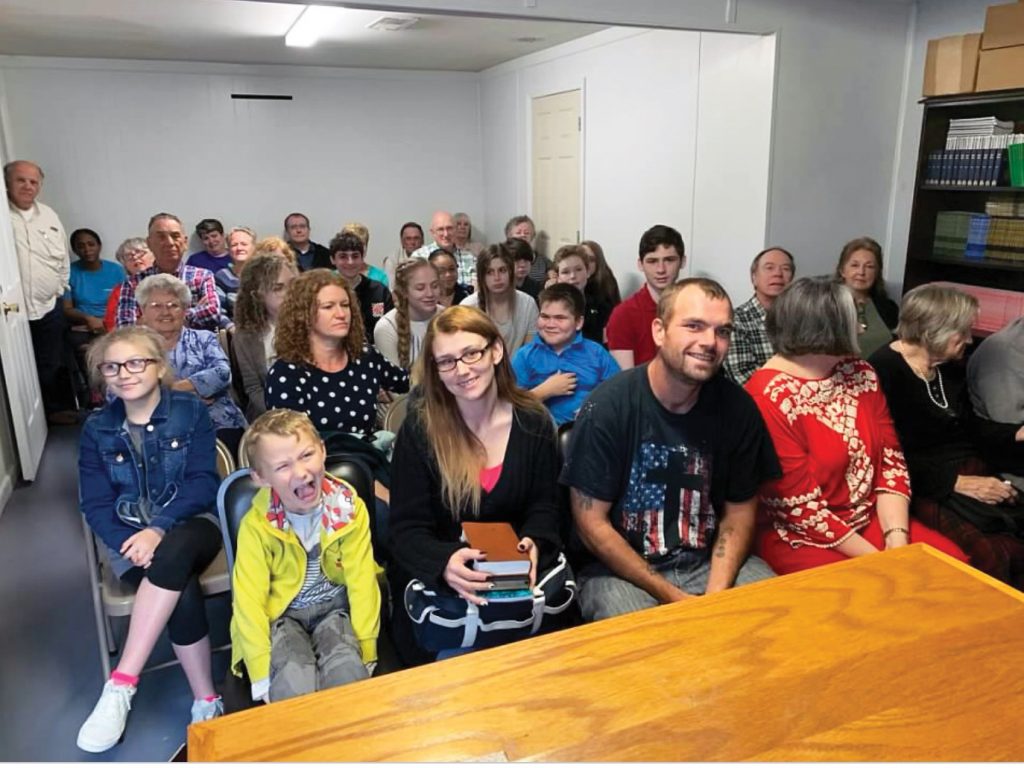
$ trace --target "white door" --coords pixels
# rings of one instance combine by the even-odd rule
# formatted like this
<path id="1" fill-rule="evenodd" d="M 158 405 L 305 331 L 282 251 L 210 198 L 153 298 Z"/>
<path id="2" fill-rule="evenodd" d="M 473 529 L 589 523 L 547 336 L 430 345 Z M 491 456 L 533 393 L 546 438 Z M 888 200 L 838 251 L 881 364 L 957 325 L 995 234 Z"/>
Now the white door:
<path id="1" fill-rule="evenodd" d="M 581 91 L 579 89 L 533 98 L 532 103 L 532 204 L 531 215 L 537 227 L 537 250 L 550 258 L 562 245 L 579 243 L 581 234 L 580 199 Z"/>
<path id="2" fill-rule="evenodd" d="M 23 295 L 8 206 L 5 192 L 0 201 L 0 357 L 22 473 L 25 480 L 30 481 L 35 479 L 47 435 L 47 427 Z"/>

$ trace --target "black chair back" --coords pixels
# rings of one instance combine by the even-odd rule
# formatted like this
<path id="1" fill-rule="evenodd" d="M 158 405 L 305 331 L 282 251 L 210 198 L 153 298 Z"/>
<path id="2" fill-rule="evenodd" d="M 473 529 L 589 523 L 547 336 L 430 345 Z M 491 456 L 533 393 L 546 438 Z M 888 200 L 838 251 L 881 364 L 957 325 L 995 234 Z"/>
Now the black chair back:
<path id="1" fill-rule="evenodd" d="M 217 506 L 223 540 L 223 544 L 229 573 L 233 573 L 234 561 L 239 527 L 242 519 L 251 507 L 253 498 L 259 488 L 253 479 L 249 468 L 242 468 L 232 473 L 223 480 L 218 491 Z"/>
<path id="2" fill-rule="evenodd" d="M 365 503 L 368 511 L 370 522 L 371 540 L 376 561 L 383 564 L 387 561 L 386 538 L 386 527 L 378 517 L 374 477 L 369 465 L 362 457 L 356 454 L 336 453 L 328 456 L 326 460 L 326 468 L 329 473 L 353 486 L 357 494 Z"/>
<path id="3" fill-rule="evenodd" d="M 242 519 L 251 507 L 253 498 L 259 488 L 252 477 L 249 467 L 234 472 L 223 481 L 218 491 L 217 506 L 229 572 L 233 572 L 238 531 Z M 366 504 L 370 518 L 371 538 L 378 564 L 385 561 L 381 559 L 386 553 L 383 542 L 384 532 L 378 526 L 373 474 L 366 463 L 357 456 L 342 454 L 335 454 L 327 457 L 325 464 L 327 472 L 349 483 Z"/>
<path id="4" fill-rule="evenodd" d="M 580 570 L 595 559 L 580 538 L 572 516 L 570 490 L 568 486 L 559 484 L 559 502 L 563 515 L 563 525 L 561 530 L 567 558 L 574 571 L 578 574 Z M 557 449 L 560 472 L 569 456 L 572 439 L 572 429 L 575 422 L 566 422 L 558 427 L 557 434 Z"/>

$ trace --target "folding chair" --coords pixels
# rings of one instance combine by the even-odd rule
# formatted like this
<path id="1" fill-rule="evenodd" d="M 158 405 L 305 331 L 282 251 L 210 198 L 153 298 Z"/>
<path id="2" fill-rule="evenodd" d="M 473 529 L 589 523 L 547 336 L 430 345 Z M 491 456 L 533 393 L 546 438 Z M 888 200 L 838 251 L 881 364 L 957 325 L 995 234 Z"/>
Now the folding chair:
<path id="1" fill-rule="evenodd" d="M 383 429 L 397 434 L 406 417 L 408 410 L 408 394 L 402 394 L 396 396 L 387 409 L 385 413 L 382 425 Z"/>
<path id="2" fill-rule="evenodd" d="M 102 670 L 105 679 L 109 678 L 111 670 L 111 657 L 119 651 L 110 619 L 130 616 L 134 605 L 135 589 L 117 577 L 110 565 L 106 547 L 93 533 L 83 514 L 82 523 L 86 546 L 86 554 Z M 198 578 L 203 595 L 207 597 L 230 592 L 230 572 L 223 549 Z M 218 473 L 224 478 L 223 472 L 233 470 L 233 459 L 229 465 L 230 452 L 219 439 L 216 444 Z M 160 664 L 146 667 L 143 671 L 148 672 L 178 664 L 177 659 Z M 230 646 L 223 646 L 214 650 L 219 651 Z"/>

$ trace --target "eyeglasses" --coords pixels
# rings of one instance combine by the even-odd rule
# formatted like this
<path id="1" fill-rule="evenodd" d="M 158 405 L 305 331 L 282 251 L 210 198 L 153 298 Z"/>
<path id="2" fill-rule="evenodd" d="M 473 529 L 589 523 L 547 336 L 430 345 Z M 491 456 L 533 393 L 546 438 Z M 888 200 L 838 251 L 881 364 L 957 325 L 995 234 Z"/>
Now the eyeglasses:
<path id="1" fill-rule="evenodd" d="M 159 362 L 156 358 L 132 358 L 122 362 L 105 361 L 97 365 L 97 368 L 102 375 L 107 378 L 116 377 L 119 373 L 123 366 L 127 372 L 133 374 L 138 374 L 144 372 L 149 365 Z"/>
<path id="2" fill-rule="evenodd" d="M 182 304 L 176 301 L 160 302 L 153 301 L 146 304 L 147 308 L 158 311 L 165 309 L 169 311 L 176 311 L 182 309 Z"/>
<path id="3" fill-rule="evenodd" d="M 124 261 L 137 261 L 142 260 L 149 254 L 149 250 L 136 250 L 127 253 L 123 256 Z"/>
<path id="4" fill-rule="evenodd" d="M 458 363 L 461 362 L 466 365 L 472 365 L 478 362 L 482 359 L 490 344 L 488 344 L 482 348 L 468 350 L 458 357 L 435 358 L 435 363 L 439 372 L 445 373 L 450 372 L 456 369 Z"/>

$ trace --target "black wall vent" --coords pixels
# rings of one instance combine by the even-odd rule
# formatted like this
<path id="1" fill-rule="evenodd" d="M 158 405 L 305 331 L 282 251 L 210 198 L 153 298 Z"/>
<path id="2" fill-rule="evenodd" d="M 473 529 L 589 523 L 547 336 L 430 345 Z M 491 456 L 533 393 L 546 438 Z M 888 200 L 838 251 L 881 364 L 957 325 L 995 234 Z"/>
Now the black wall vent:
<path id="1" fill-rule="evenodd" d="M 293 96 L 289 95 L 273 94 L 254 94 L 232 93 L 231 96 L 232 99 L 247 100 L 264 100 L 285 101 L 289 101 L 293 100 Z"/>

